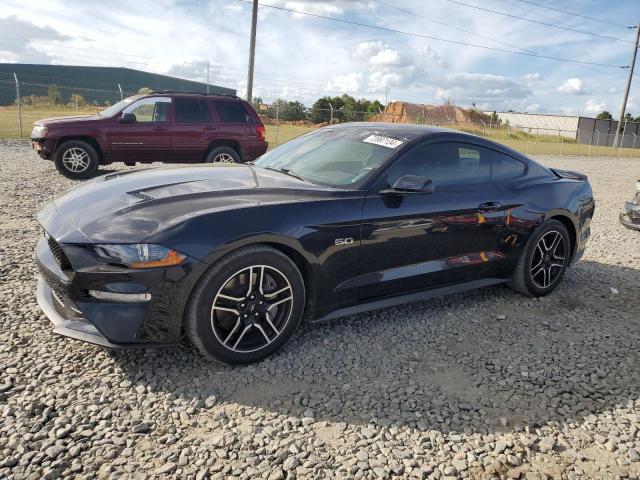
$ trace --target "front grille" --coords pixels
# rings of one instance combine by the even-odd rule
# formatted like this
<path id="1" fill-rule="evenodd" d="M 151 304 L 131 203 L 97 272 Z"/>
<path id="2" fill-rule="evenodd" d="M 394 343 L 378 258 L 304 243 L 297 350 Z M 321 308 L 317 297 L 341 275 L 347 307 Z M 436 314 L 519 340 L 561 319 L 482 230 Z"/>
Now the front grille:
<path id="1" fill-rule="evenodd" d="M 55 260 L 60 266 L 62 270 L 67 270 L 71 268 L 71 265 L 67 257 L 62 249 L 58 243 L 55 239 L 45 232 L 45 236 L 48 242 L 49 247 Z"/>

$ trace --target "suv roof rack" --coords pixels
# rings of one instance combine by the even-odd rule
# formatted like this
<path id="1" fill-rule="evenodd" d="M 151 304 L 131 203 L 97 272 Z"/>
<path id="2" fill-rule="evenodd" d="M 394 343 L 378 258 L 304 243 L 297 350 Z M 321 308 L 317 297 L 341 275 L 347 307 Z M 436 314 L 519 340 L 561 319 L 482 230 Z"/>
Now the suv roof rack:
<path id="1" fill-rule="evenodd" d="M 229 97 L 237 99 L 241 98 L 236 95 L 232 94 L 214 93 L 197 92 L 187 91 L 163 90 L 154 90 L 149 93 L 152 94 L 189 94 L 193 95 L 212 96 L 220 96 Z"/>

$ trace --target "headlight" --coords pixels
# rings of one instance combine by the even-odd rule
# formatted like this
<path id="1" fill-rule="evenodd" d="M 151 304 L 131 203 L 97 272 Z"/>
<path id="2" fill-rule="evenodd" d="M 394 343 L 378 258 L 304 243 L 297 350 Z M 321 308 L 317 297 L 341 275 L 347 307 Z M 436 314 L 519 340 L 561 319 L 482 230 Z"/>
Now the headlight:
<path id="1" fill-rule="evenodd" d="M 48 128 L 44 126 L 36 125 L 33 129 L 31 134 L 31 138 L 43 138 L 47 132 Z"/>
<path id="2" fill-rule="evenodd" d="M 160 245 L 152 244 L 131 244 L 127 245 L 96 245 L 92 247 L 98 257 L 111 263 L 115 263 L 125 265 L 131 268 L 150 268 L 171 266 L 180 264 L 186 257 L 185 255 Z"/>

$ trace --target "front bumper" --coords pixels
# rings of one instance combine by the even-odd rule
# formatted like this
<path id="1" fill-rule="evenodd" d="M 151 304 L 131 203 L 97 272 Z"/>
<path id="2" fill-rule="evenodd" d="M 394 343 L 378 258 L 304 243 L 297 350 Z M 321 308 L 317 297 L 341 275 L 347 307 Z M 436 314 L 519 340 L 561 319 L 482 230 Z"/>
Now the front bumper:
<path id="1" fill-rule="evenodd" d="M 174 345 L 182 341 L 182 316 L 189 294 L 199 272 L 200 262 L 190 258 L 178 266 L 163 268 L 136 270 L 99 263 L 86 246 L 58 244 L 53 250 L 48 240 L 43 237 L 38 243 L 36 250 L 36 259 L 41 275 L 38 282 L 37 299 L 42 310 L 54 325 L 54 332 L 73 338 L 108 347 L 123 348 Z M 91 291 L 118 295 L 117 300 L 98 298 Z M 139 297 L 142 292 L 146 300 L 122 300 L 123 297 Z M 60 265 L 60 251 L 62 251 L 66 264 Z M 73 270 L 73 264 L 80 267 Z"/>
<path id="2" fill-rule="evenodd" d="M 640 231 L 640 204 L 632 202 L 625 202 L 623 210 L 620 214 L 619 219 L 623 226 L 630 229 Z"/>
<path id="3" fill-rule="evenodd" d="M 31 147 L 41 158 L 50 160 L 52 159 L 53 153 L 54 141 L 50 139 L 40 138 L 31 138 Z"/>
<path id="4" fill-rule="evenodd" d="M 65 305 L 61 299 L 57 296 L 46 282 L 42 276 L 39 276 L 36 295 L 38 303 L 43 312 L 54 325 L 54 333 L 98 345 L 115 348 L 124 348 L 126 345 L 112 343 L 103 335 L 98 330 L 98 329 L 85 318 L 81 316 L 82 312 L 69 305 Z M 71 310 L 79 315 L 66 318 L 60 310 Z"/>

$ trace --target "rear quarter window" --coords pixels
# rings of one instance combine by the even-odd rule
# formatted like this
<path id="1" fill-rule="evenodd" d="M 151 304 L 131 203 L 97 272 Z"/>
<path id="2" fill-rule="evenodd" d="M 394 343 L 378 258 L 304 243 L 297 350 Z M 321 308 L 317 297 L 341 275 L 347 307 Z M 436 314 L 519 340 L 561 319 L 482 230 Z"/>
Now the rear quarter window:
<path id="1" fill-rule="evenodd" d="M 253 123 L 253 118 L 242 103 L 237 101 L 216 101 L 214 104 L 220 118 L 223 123 Z"/>
<path id="2" fill-rule="evenodd" d="M 526 171 L 526 164 L 512 157 L 491 150 L 492 178 L 493 181 L 501 181 L 513 179 L 523 176 Z"/>

